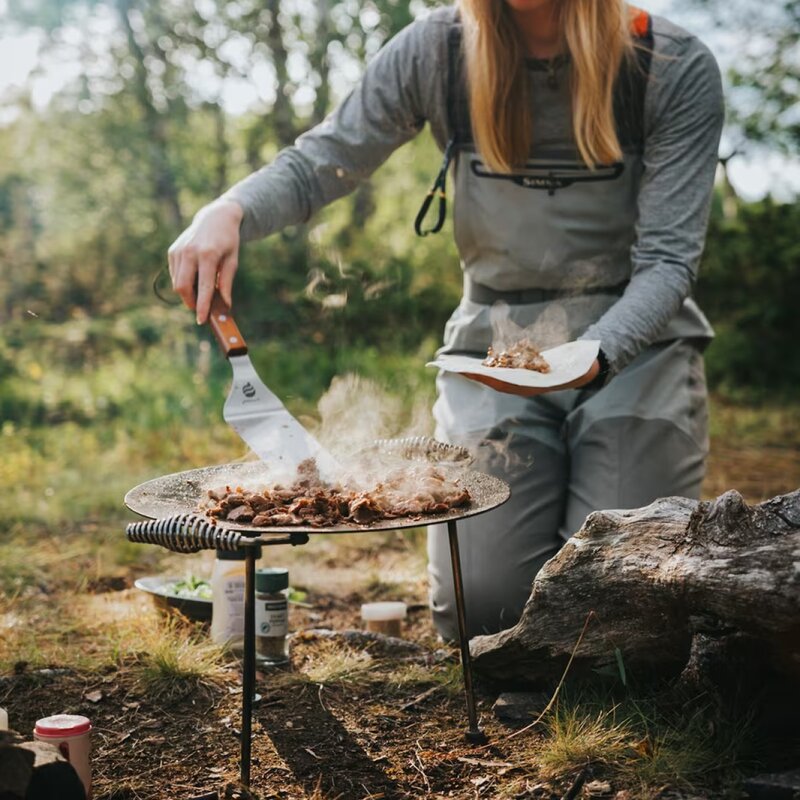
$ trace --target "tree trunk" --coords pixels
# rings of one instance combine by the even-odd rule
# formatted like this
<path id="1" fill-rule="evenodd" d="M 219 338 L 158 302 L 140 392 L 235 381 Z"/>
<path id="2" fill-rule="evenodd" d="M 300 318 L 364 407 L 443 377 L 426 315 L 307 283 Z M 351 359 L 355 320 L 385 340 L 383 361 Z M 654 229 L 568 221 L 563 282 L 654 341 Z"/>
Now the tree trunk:
<path id="1" fill-rule="evenodd" d="M 312 68 L 317 74 L 319 78 L 319 85 L 317 86 L 311 121 L 312 126 L 322 121 L 327 113 L 330 102 L 329 70 L 330 66 L 327 51 L 333 35 L 330 13 L 330 0 L 317 0 L 316 4 L 318 17 L 316 39 L 315 45 L 310 54 L 310 60 Z"/>
<path id="2" fill-rule="evenodd" d="M 215 170 L 214 193 L 217 197 L 226 190 L 228 182 L 228 165 L 229 149 L 226 131 L 226 116 L 220 99 L 217 104 L 210 104 L 210 110 L 214 118 L 215 136 Z"/>
<path id="3" fill-rule="evenodd" d="M 595 512 L 588 517 L 583 527 L 538 574 L 519 624 L 504 632 L 472 639 L 471 648 L 476 670 L 491 678 L 525 684 L 548 682 L 561 675 L 586 622 L 590 618 L 571 668 L 571 674 L 611 668 L 623 672 L 696 675 L 710 659 L 728 658 L 733 650 L 751 666 L 777 671 L 795 682 L 800 680 L 800 490 L 750 507 L 737 492 L 729 491 L 711 503 L 674 497 L 662 499 L 640 510 Z"/>
<path id="4" fill-rule="evenodd" d="M 174 172 L 169 160 L 167 144 L 166 118 L 154 105 L 147 83 L 148 75 L 145 53 L 138 41 L 129 16 L 132 4 L 132 0 L 117 0 L 116 5 L 119 17 L 125 33 L 128 46 L 135 63 L 135 72 L 133 80 L 134 94 L 141 110 L 146 133 L 148 137 L 154 199 L 159 206 L 163 208 L 172 230 L 179 231 L 184 226 Z"/>
<path id="5" fill-rule="evenodd" d="M 276 74 L 277 81 L 276 90 L 276 98 L 270 115 L 275 137 L 281 148 L 291 145 L 296 137 L 295 116 L 288 92 L 289 84 L 289 78 L 287 69 L 288 55 L 279 18 L 281 11 L 281 0 L 267 0 L 266 6 L 270 13 L 271 21 L 267 35 L 266 41 L 272 55 L 272 61 Z"/>

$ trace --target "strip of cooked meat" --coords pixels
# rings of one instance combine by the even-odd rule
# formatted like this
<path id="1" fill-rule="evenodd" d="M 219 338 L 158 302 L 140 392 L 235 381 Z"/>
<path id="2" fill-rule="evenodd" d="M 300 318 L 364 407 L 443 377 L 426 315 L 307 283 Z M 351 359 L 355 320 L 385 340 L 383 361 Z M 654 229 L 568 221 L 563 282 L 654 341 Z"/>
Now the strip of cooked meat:
<path id="1" fill-rule="evenodd" d="M 251 522 L 255 515 L 253 510 L 248 504 L 242 504 L 227 512 L 226 519 L 237 522 Z"/>

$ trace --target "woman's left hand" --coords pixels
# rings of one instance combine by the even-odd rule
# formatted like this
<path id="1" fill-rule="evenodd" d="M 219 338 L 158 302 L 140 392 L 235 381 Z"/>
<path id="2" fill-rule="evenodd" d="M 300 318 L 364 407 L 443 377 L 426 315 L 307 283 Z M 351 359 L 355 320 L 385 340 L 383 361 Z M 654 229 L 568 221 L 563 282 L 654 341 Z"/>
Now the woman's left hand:
<path id="1" fill-rule="evenodd" d="M 596 358 L 589 370 L 582 376 L 570 382 L 560 385 L 547 388 L 522 386 L 505 382 L 482 374 L 462 373 L 463 376 L 484 384 L 497 391 L 525 397 L 531 397 L 546 393 L 568 389 L 581 388 L 596 378 L 600 370 L 600 363 Z"/>

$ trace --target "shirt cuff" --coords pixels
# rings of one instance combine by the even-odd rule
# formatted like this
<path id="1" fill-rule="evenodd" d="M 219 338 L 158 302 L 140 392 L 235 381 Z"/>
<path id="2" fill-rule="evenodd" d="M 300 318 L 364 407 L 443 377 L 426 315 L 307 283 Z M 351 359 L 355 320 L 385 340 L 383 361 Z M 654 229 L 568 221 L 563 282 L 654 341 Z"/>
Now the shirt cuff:
<path id="1" fill-rule="evenodd" d="M 597 357 L 600 367 L 598 374 L 589 383 L 584 385 L 581 389 L 596 390 L 602 389 L 611 379 L 613 375 L 608 359 L 602 349 L 599 349 Z"/>

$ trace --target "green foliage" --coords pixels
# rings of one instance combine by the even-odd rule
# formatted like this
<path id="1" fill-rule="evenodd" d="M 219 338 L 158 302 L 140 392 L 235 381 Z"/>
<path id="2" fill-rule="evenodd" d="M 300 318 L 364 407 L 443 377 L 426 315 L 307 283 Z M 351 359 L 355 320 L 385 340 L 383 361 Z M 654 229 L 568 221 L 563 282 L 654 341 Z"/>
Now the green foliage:
<path id="1" fill-rule="evenodd" d="M 800 56 L 797 45 L 800 26 L 800 0 L 773 0 L 768 5 L 749 0 L 676 0 L 680 6 L 690 9 L 705 9 L 708 13 L 708 22 L 727 31 L 734 29 L 742 32 L 740 51 L 728 74 L 731 89 L 728 96 L 729 121 L 747 140 L 765 143 L 793 154 L 800 152 L 800 119 L 797 113 L 797 99 L 800 94 Z"/>
<path id="2" fill-rule="evenodd" d="M 185 309 L 156 307 L 135 309 L 106 319 L 76 313 L 70 320 L 58 324 L 30 318 L 5 325 L 0 340 L 0 483 L 15 490 L 0 494 L 0 534 L 24 530 L 55 530 L 98 519 L 120 519 L 121 499 L 131 486 L 150 477 L 190 467 L 235 460 L 247 454 L 245 445 L 223 422 L 221 414 L 231 370 L 210 342 L 208 331 L 198 329 Z M 431 338 L 409 352 L 379 346 L 330 348 L 286 337 L 257 344 L 250 353 L 261 376 L 279 393 L 294 414 L 315 414 L 316 402 L 334 376 L 353 372 L 395 388 L 407 387 L 406 400 L 431 396 L 434 373 L 423 365 L 436 346 Z"/>
<path id="3" fill-rule="evenodd" d="M 408 5 L 382 0 L 367 7 L 345 3 L 317 4 L 307 20 L 286 12 L 279 0 L 264 4 L 175 2 L 167 7 L 133 0 L 53 3 L 49 0 L 11 2 L 0 32 L 22 25 L 40 27 L 53 49 L 91 42 L 99 20 L 114 29 L 104 54 L 108 76 L 99 79 L 92 48 L 73 47 L 70 57 L 81 60 L 84 73 L 41 112 L 17 102 L 15 121 L 0 130 L 0 226 L 0 324 L 0 418 L 26 424 L 93 424 L 148 415 L 141 423 L 153 427 L 180 416 L 185 398 L 174 388 L 194 379 L 195 340 L 187 312 L 175 308 L 173 317 L 155 307 L 149 283 L 164 263 L 167 247 L 198 207 L 277 152 L 281 144 L 318 119 L 342 88 L 331 78 L 332 65 L 358 64 L 411 19 Z M 335 374 L 359 369 L 373 376 L 431 356 L 460 294 L 461 277 L 449 223 L 441 236 L 414 237 L 411 224 L 441 157 L 427 133 L 394 154 L 373 179 L 302 226 L 244 247 L 235 292 L 236 313 L 267 379 L 306 412 Z M 797 249 L 798 205 L 746 204 L 733 222 L 714 216 L 697 294 L 720 334 L 707 355 L 711 383 L 730 392 L 745 386 L 776 390 L 797 385 L 799 363 L 785 359 L 797 338 L 797 320 L 789 301 L 798 292 Z M 275 68 L 275 97 L 239 117 L 220 110 L 220 79 L 248 81 L 261 68 Z M 777 38 L 774 65 L 759 75 L 791 94 L 793 64 L 783 39 Z M 757 23 L 760 36 L 777 20 L 797 19 L 797 0 L 787 0 Z M 193 402 L 202 406 L 218 393 L 225 372 L 213 366 Z M 173 379 L 157 406 L 141 400 L 164 369 Z M 249 55 L 245 66 L 229 55 L 236 48 Z M 421 367 L 412 371 L 415 383 L 426 380 Z M 290 55 L 297 66 L 287 75 L 284 62 Z M 132 354 L 115 366 L 112 353 Z M 787 131 L 786 117 L 772 114 Z"/>
<path id="4" fill-rule="evenodd" d="M 777 204 L 768 199 L 754 204 L 742 204 L 735 219 L 727 220 L 720 215 L 712 217 L 706 250 L 696 294 L 698 301 L 717 330 L 717 338 L 707 351 L 707 367 L 710 384 L 734 395 L 746 388 L 765 394 L 777 390 L 789 393 L 800 384 L 800 360 L 792 356 L 800 339 L 800 320 L 796 306 L 800 291 L 800 242 L 796 234 L 800 227 L 800 203 Z"/>

